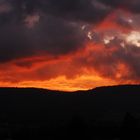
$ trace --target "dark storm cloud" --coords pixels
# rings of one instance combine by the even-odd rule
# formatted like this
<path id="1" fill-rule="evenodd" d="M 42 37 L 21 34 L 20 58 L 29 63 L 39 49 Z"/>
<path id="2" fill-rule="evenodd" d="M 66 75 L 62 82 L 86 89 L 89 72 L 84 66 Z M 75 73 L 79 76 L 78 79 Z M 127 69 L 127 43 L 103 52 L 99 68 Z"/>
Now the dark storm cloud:
<path id="1" fill-rule="evenodd" d="M 41 53 L 45 54 L 44 53 L 52 55 L 62 55 L 70 53 L 75 51 L 80 48 L 84 47 L 87 40 L 87 33 L 81 30 L 81 26 L 84 24 L 95 24 L 102 21 L 116 6 L 123 6 L 134 11 L 133 9 L 137 10 L 140 2 L 137 0 L 132 1 L 134 2 L 129 2 L 117 0 L 111 1 L 113 0 L 52 0 L 0 0 L 0 62 L 4 62 L 15 59 L 19 58 L 28 57 L 36 55 L 41 55 Z"/>
<path id="2" fill-rule="evenodd" d="M 80 20 L 80 21 L 89 22 L 97 22 L 103 20 L 103 19 L 107 14 L 110 10 L 110 8 L 109 8 L 95 0 L 63 0 L 49 0 L 48 3 L 48 11 L 53 14 L 57 16 L 61 16 L 67 19 Z"/>
<path id="3" fill-rule="evenodd" d="M 125 9 L 131 12 L 138 13 L 140 12 L 140 1 L 138 0 L 129 0 L 131 1 L 125 0 L 98 0 L 105 4 L 111 6 L 115 8 L 120 8 Z"/>
<path id="4" fill-rule="evenodd" d="M 19 15 L 22 15 L 26 13 L 31 13 L 38 10 L 39 11 L 41 11 L 47 13 L 67 19 L 84 21 L 85 22 L 96 22 L 102 20 L 107 13 L 111 10 L 108 6 L 106 6 L 98 1 L 98 0 L 60 0 L 39 0 L 9 0 L 14 7 L 17 11 Z"/>
<path id="5" fill-rule="evenodd" d="M 75 51 L 80 48 L 83 47 L 86 41 L 86 33 L 81 30 L 81 24 L 84 23 L 88 24 L 92 22 L 93 24 L 100 21 L 105 17 L 110 10 L 109 8 L 98 2 L 94 0 L 62 0 L 56 1 L 58 0 L 0 0 L 0 16 L 0 62 L 4 62 L 15 59 L 35 55 L 42 53 L 47 53 L 53 55 L 57 55 L 66 54 Z"/>
<path id="6" fill-rule="evenodd" d="M 53 55 L 57 55 L 66 54 L 75 50 L 79 48 L 80 47 L 82 47 L 85 41 L 85 35 L 80 29 L 77 25 L 58 19 L 51 17 L 45 17 L 40 23 L 34 27 L 30 29 L 24 25 L 18 23 L 16 24 L 4 25 L 2 29 L 0 29 L 0 38 L 1 36 L 0 45 L 0 50 L 1 48 L 0 55 L 0 60 L 1 62 L 24 57 L 24 56 L 41 55 L 40 53 L 44 53 Z"/>
<path id="7" fill-rule="evenodd" d="M 123 5 L 124 3 L 126 3 L 126 0 L 99 0 L 101 2 L 111 6 L 116 7 L 116 6 Z M 127 2 L 128 2 L 128 1 Z"/>

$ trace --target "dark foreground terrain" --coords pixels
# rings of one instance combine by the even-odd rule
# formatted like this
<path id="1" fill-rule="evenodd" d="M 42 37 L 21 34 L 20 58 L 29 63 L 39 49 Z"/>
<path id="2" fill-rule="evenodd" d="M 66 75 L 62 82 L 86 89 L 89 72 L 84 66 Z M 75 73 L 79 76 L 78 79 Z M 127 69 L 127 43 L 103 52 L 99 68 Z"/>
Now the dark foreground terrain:
<path id="1" fill-rule="evenodd" d="M 89 140 L 127 140 L 128 138 L 132 140 L 140 139 L 140 86 L 130 86 L 129 85 L 125 86 L 103 87 L 87 91 L 80 91 L 71 93 L 31 88 L 0 88 L 0 140 L 55 140 L 59 139 L 64 140 L 78 140 L 82 139 Z"/>

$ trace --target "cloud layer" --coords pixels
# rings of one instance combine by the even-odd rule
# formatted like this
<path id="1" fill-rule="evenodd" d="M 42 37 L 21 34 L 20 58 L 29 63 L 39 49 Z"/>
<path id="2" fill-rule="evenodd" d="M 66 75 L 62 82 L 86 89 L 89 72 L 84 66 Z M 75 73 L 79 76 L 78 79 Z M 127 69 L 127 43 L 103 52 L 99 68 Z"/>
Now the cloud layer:
<path id="1" fill-rule="evenodd" d="M 46 88 L 66 90 L 87 89 L 97 86 L 117 84 L 140 83 L 140 61 L 139 63 L 140 55 L 140 31 L 139 22 L 140 10 L 139 12 L 140 3 L 138 0 L 134 0 L 129 2 L 125 0 L 67 0 L 13 0 L 0 0 L 0 82 L 1 86 L 27 86 L 46 87 Z"/>

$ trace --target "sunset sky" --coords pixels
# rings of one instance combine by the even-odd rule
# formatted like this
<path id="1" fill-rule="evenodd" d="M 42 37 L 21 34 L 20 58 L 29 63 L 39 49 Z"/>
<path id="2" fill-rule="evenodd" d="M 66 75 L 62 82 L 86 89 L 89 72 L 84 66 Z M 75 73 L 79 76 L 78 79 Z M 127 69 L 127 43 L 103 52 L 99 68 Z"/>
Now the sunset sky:
<path id="1" fill-rule="evenodd" d="M 32 87 L 71 91 L 80 90 L 85 90 L 100 86 L 116 85 L 123 84 L 140 84 L 140 0 L 64 0 L 0 0 L 0 87 Z"/>

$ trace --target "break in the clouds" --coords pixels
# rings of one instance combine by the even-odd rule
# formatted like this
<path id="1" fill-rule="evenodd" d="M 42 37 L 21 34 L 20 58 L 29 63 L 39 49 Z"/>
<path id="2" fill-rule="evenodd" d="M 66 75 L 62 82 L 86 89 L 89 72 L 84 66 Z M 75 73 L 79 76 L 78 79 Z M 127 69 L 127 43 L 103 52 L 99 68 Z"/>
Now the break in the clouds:
<path id="1" fill-rule="evenodd" d="M 123 0 L 66 0 L 0 0 L 0 82 L 1 86 L 27 86 L 44 87 L 54 89 L 68 90 L 87 89 L 97 86 L 117 84 L 140 83 L 140 61 L 139 63 L 140 55 L 140 22 L 139 18 L 140 14 L 139 8 L 140 4 L 138 0 L 129 1 Z"/>

